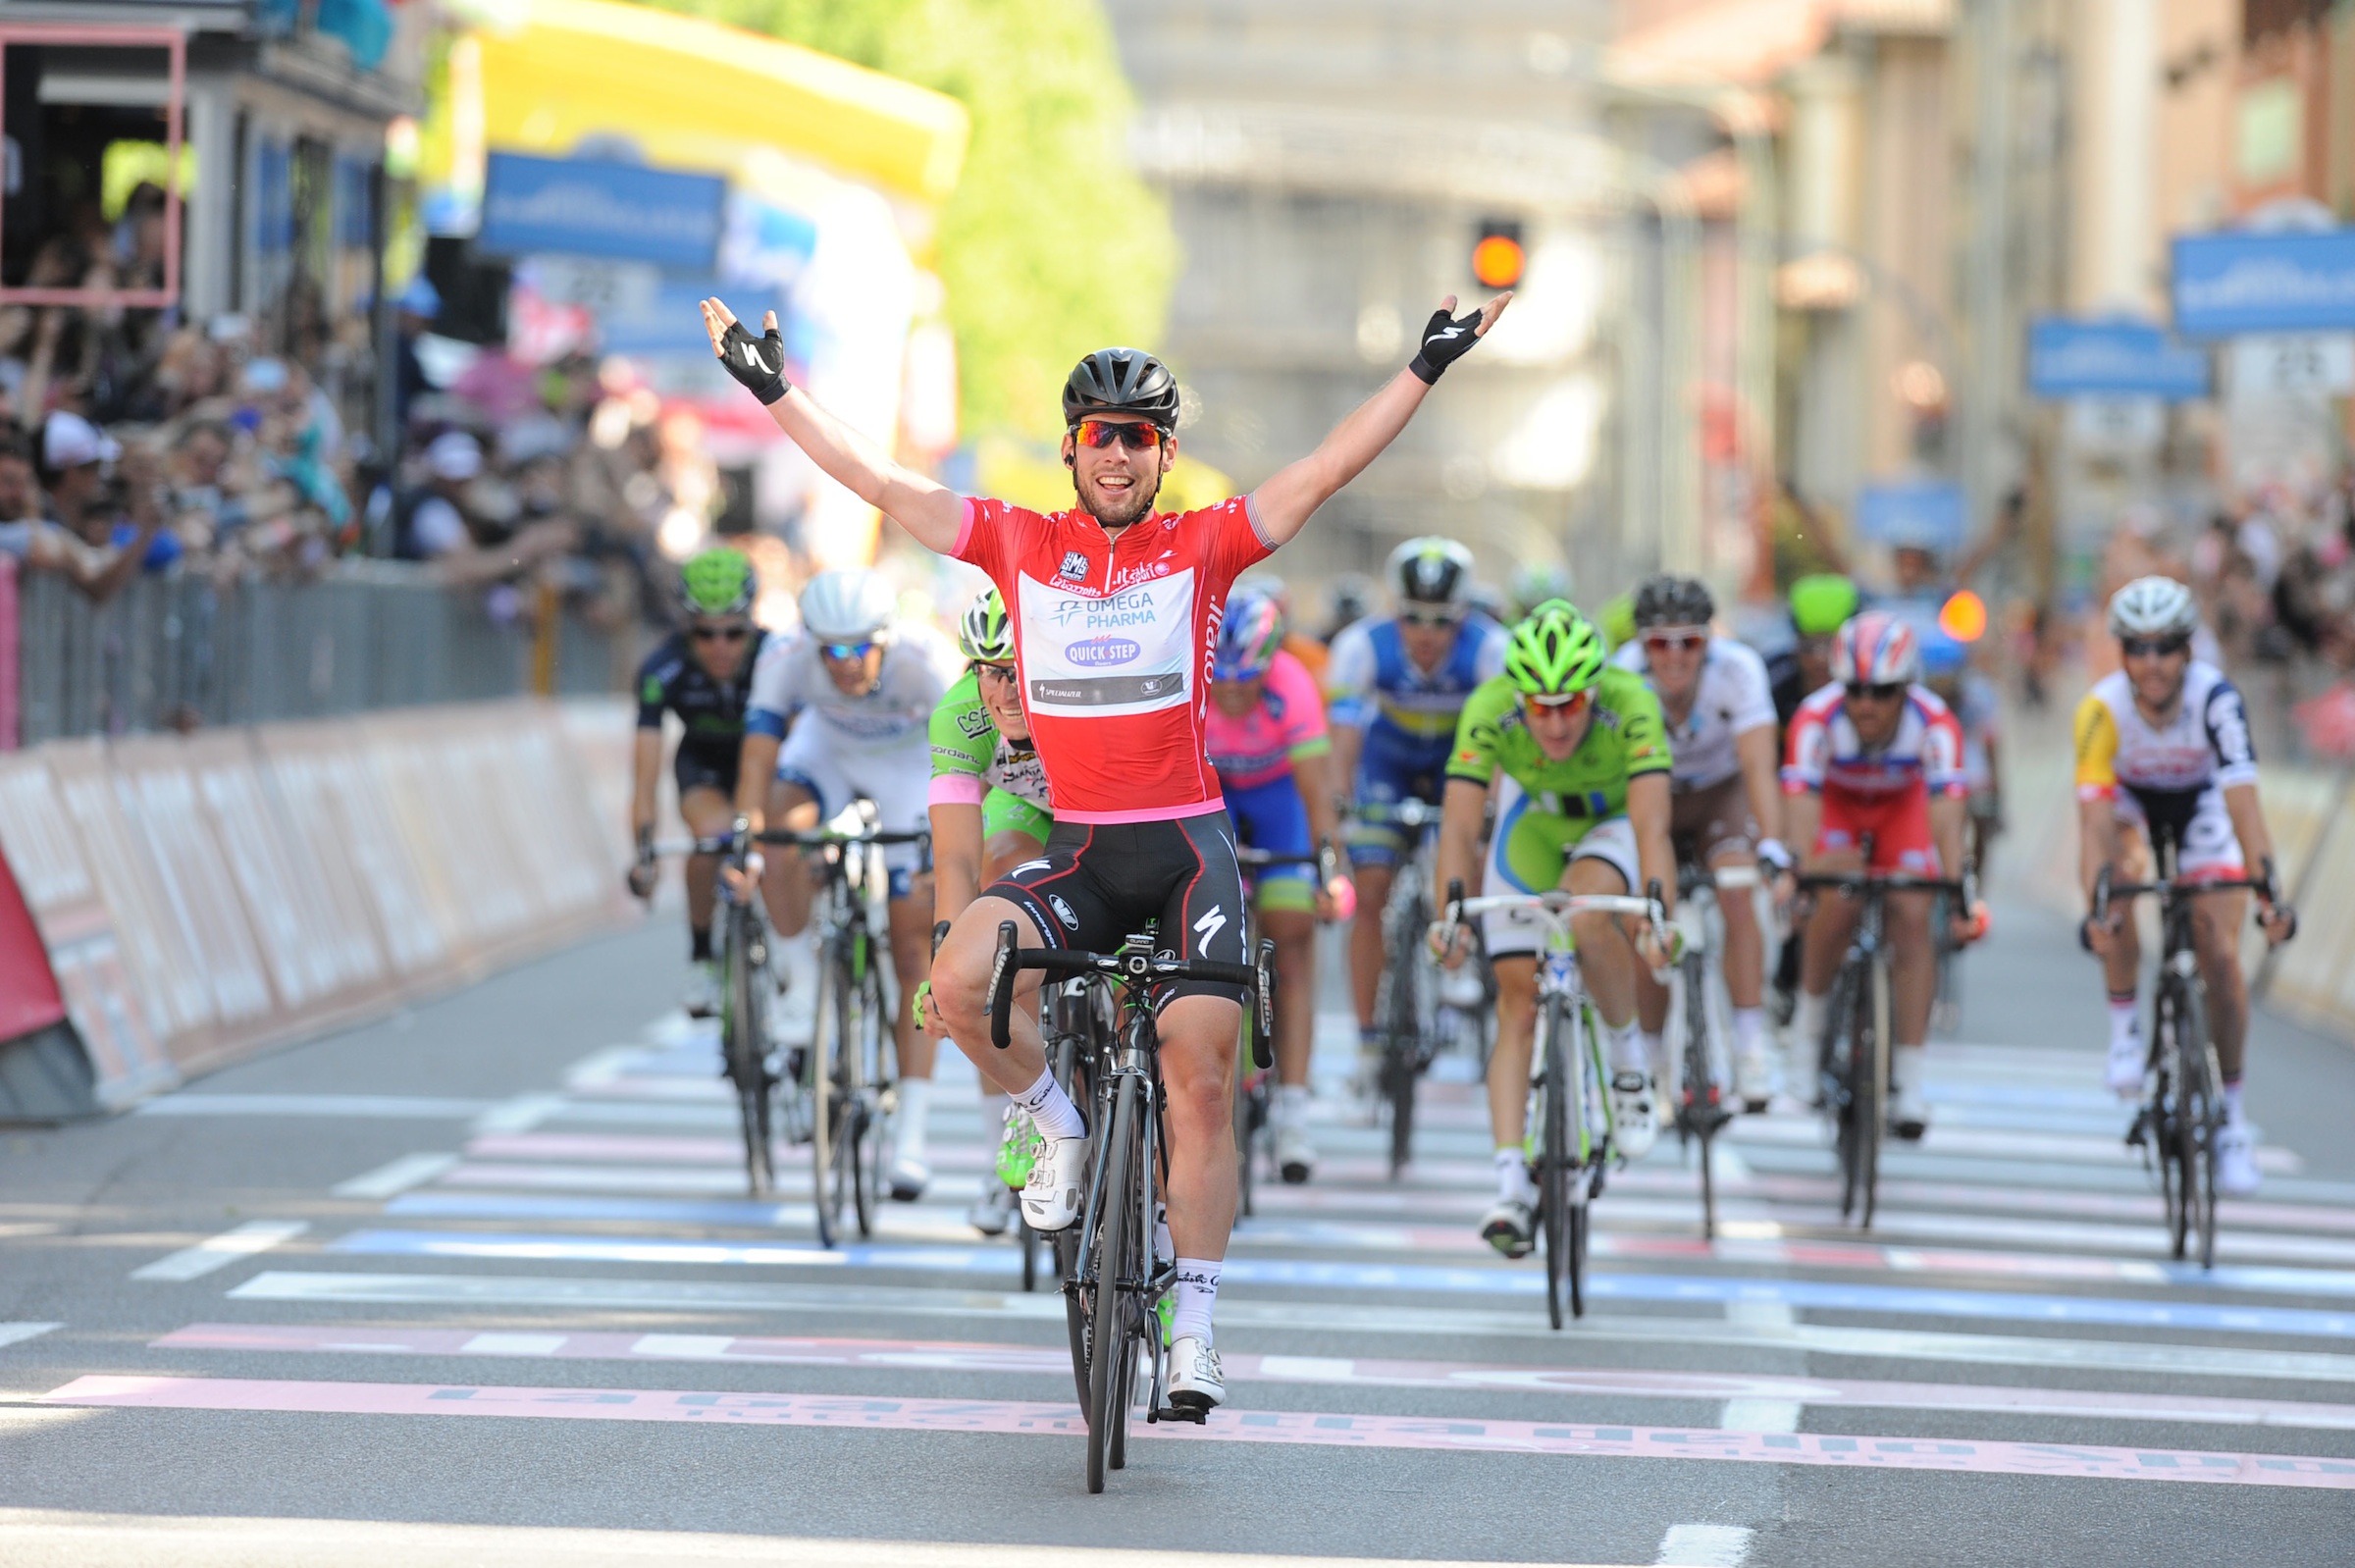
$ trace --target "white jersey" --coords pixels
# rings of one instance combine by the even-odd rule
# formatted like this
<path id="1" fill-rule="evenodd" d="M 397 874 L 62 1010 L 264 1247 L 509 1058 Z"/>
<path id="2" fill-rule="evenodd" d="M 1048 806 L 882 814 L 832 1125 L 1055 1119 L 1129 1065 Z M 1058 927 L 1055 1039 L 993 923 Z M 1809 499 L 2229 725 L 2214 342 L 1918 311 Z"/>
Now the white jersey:
<path id="1" fill-rule="evenodd" d="M 1672 790 L 1679 792 L 1709 788 L 1736 777 L 1742 770 L 1735 743 L 1738 736 L 1764 726 L 1771 732 L 1778 719 L 1765 663 L 1752 648 L 1725 637 L 1711 637 L 1704 655 L 1691 711 L 1681 723 L 1670 717 L 1662 701 L 1662 715 L 1672 750 Z M 1612 663 L 1649 678 L 1648 661 L 1640 637 L 1617 650 Z"/>
<path id="2" fill-rule="evenodd" d="M 816 640 L 805 634 L 789 639 L 772 639 L 764 649 L 753 672 L 746 722 L 747 732 L 782 737 L 789 725 L 834 744 L 868 751 L 905 749 L 920 770 L 931 715 L 943 695 L 962 673 L 964 661 L 953 645 L 926 626 L 907 625 L 896 627 L 886 645 L 875 688 L 858 698 L 843 694 L 825 670 Z"/>

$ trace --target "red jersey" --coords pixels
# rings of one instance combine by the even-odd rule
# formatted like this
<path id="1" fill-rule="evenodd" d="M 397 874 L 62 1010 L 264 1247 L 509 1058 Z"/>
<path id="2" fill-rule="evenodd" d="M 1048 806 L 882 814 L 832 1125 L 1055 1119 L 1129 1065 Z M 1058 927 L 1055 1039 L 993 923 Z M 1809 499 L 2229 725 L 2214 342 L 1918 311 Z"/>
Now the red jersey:
<path id="1" fill-rule="evenodd" d="M 1918 683 L 1910 687 L 1896 732 L 1884 747 L 1866 750 L 1846 710 L 1846 690 L 1832 683 L 1803 701 L 1790 725 L 1782 783 L 1786 794 L 1818 793 L 1875 800 L 1920 791 L 1929 795 L 1956 796 L 1967 793 L 1962 729 L 1942 699 Z"/>
<path id="2" fill-rule="evenodd" d="M 1115 543 L 1093 518 L 1075 510 L 1041 514 L 995 499 L 968 499 L 953 555 L 982 568 L 1010 609 L 1024 706 L 1058 821 L 1112 823 L 1173 819 L 1222 810 L 1225 802 L 1205 745 L 1210 662 L 1229 589 L 1237 575 L 1272 552 L 1246 496 L 1186 513 L 1156 513 L 1122 531 Z"/>

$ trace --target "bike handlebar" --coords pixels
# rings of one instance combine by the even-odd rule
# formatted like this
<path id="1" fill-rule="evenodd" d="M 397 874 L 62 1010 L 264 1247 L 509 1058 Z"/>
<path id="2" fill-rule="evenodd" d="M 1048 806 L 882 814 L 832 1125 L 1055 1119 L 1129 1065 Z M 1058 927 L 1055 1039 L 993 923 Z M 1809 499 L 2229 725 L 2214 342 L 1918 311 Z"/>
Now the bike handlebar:
<path id="1" fill-rule="evenodd" d="M 1141 953 L 1103 954 L 1042 948 L 1020 948 L 1018 925 L 1009 920 L 1001 921 L 986 1001 L 992 1045 L 1001 1050 L 1010 1048 L 1013 987 L 1019 970 L 1027 969 L 1070 975 L 1100 974 L 1125 987 L 1154 982 L 1192 980 L 1241 986 L 1258 1001 L 1263 1041 L 1273 1029 L 1272 1001 L 1266 968 L 1273 955 L 1273 942 L 1262 941 L 1259 965 L 1232 964 L 1203 959 L 1183 960 Z"/>
<path id="2" fill-rule="evenodd" d="M 1806 872 L 1797 875 L 1798 886 L 1803 890 L 1836 888 L 1844 892 L 1855 893 L 1870 890 L 1887 891 L 1938 891 L 1967 898 L 1971 891 L 1969 884 L 1960 879 L 1922 877 L 1911 873 L 1861 870 L 1847 872 Z"/>
<path id="3" fill-rule="evenodd" d="M 810 848 L 869 844 L 884 846 L 916 844 L 929 841 L 931 835 L 928 830 L 865 830 L 856 834 L 832 832 L 821 828 L 806 832 L 771 829 L 750 836 L 761 844 L 787 844 Z"/>

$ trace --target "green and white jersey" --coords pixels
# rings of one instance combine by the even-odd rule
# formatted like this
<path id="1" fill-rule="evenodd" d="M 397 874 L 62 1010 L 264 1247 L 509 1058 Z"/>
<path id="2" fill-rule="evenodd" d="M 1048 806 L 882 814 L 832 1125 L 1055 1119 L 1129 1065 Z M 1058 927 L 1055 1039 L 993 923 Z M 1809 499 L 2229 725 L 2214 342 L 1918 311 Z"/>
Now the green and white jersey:
<path id="1" fill-rule="evenodd" d="M 1658 700 L 1640 674 L 1606 665 L 1597 676 L 1589 730 L 1575 753 L 1558 761 L 1545 757 L 1524 723 L 1517 690 L 1508 676 L 1494 677 L 1473 690 L 1460 717 L 1445 775 L 1489 786 L 1499 769 L 1532 797 L 1536 808 L 1555 815 L 1596 821 L 1624 813 L 1628 780 L 1643 773 L 1670 771 L 1672 756 Z"/>

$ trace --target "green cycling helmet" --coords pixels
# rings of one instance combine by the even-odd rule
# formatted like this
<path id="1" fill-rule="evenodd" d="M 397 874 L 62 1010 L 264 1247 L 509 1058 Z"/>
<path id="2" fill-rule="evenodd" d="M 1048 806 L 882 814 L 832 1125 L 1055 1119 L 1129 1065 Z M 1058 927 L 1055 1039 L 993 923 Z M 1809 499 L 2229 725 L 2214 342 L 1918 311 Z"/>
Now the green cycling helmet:
<path id="1" fill-rule="evenodd" d="M 993 587 L 979 595 L 962 617 L 958 645 L 968 660 L 996 664 L 1010 664 L 1016 660 L 1015 643 L 1010 621 L 998 590 Z"/>
<path id="2" fill-rule="evenodd" d="M 740 614 L 750 609 L 758 594 L 758 577 L 747 555 L 733 549 L 710 549 L 688 558 L 681 568 L 681 592 L 688 613 L 700 617 Z"/>
<path id="3" fill-rule="evenodd" d="M 1791 617 L 1799 636 L 1817 637 L 1830 635 L 1857 613 L 1859 603 L 1858 590 L 1847 576 L 1833 573 L 1817 573 L 1802 577 L 1793 583 L 1788 598 Z"/>
<path id="4" fill-rule="evenodd" d="M 1604 664 L 1605 653 L 1599 633 L 1566 601 L 1557 599 L 1544 602 L 1512 630 L 1504 661 L 1505 672 L 1520 693 L 1535 698 L 1559 697 L 1583 692 L 1595 684 Z"/>
<path id="5" fill-rule="evenodd" d="M 1634 595 L 1622 593 L 1604 603 L 1597 618 L 1598 630 L 1606 641 L 1607 649 L 1614 650 L 1637 639 L 1638 631 Z"/>

